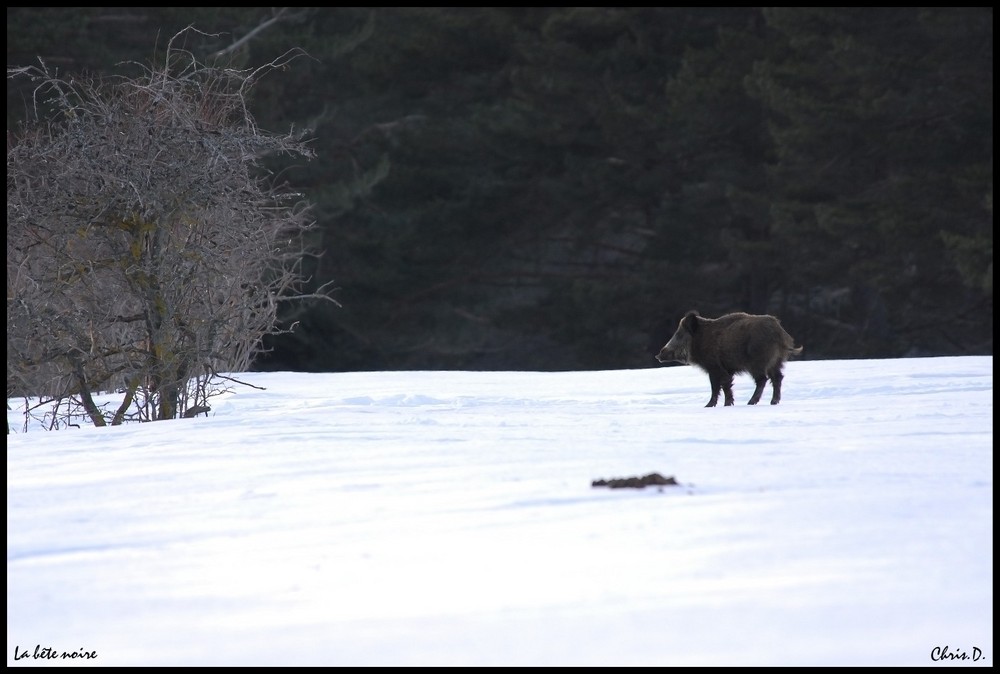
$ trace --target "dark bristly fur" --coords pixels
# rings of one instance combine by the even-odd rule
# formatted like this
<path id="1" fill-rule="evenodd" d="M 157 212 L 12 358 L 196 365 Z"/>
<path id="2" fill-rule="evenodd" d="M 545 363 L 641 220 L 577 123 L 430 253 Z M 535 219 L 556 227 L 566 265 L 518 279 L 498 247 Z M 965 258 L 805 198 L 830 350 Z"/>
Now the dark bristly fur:
<path id="1" fill-rule="evenodd" d="M 775 405 L 780 401 L 783 363 L 790 357 L 801 354 L 803 347 L 794 347 L 794 340 L 782 327 L 777 318 L 769 315 L 752 315 L 744 313 L 731 313 L 715 319 L 703 318 L 693 309 L 684 316 L 676 332 L 655 357 L 660 362 L 676 361 L 697 366 L 709 375 L 712 392 L 707 408 L 716 406 L 720 390 L 724 393 L 725 405 L 734 405 L 732 388 L 734 375 L 745 372 L 750 373 L 757 387 L 747 404 L 754 405 L 760 401 L 766 381 L 771 380 L 773 394 L 770 404 Z"/>

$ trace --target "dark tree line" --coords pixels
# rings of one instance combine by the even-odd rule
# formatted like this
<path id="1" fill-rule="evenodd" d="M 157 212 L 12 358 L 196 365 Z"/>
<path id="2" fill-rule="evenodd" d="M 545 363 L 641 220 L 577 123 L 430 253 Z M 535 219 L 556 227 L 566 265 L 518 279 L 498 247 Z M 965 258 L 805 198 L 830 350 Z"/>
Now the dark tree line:
<path id="1" fill-rule="evenodd" d="M 653 355 L 689 308 L 711 317 L 732 310 L 775 313 L 812 359 L 992 353 L 992 9 L 986 8 L 333 8 L 106 8 L 8 9 L 8 63 L 30 63 L 38 56 L 65 71 L 109 72 L 118 62 L 146 59 L 158 41 L 191 23 L 205 33 L 184 46 L 200 56 L 220 55 L 246 66 L 272 61 L 293 46 L 310 54 L 259 85 L 250 105 L 263 129 L 310 128 L 317 159 L 307 164 L 273 160 L 271 167 L 313 202 L 319 257 L 305 268 L 315 287 L 335 280 L 341 305 L 289 309 L 282 317 L 297 330 L 266 340 L 257 368 L 319 370 L 430 368 L 584 369 L 653 366 Z M 8 130 L 24 109 L 24 90 L 8 83 Z"/>

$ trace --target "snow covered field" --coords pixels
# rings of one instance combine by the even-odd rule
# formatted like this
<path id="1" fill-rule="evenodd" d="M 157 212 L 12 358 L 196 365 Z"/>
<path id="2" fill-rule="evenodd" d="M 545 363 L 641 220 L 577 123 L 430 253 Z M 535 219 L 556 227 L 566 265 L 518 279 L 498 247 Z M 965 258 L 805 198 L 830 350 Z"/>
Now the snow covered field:
<path id="1" fill-rule="evenodd" d="M 120 427 L 24 431 L 19 409 L 8 410 L 7 479 L 7 665 L 659 665 L 993 665 L 993 357 L 789 362 L 780 406 L 745 406 L 754 386 L 746 375 L 735 380 L 737 407 L 707 409 L 708 376 L 692 367 L 590 372 L 483 372 L 255 373 L 239 377 L 267 390 L 239 387 L 214 400 L 208 417 Z M 592 486 L 593 480 L 653 474 L 675 477 L 680 485 L 619 490 Z"/>

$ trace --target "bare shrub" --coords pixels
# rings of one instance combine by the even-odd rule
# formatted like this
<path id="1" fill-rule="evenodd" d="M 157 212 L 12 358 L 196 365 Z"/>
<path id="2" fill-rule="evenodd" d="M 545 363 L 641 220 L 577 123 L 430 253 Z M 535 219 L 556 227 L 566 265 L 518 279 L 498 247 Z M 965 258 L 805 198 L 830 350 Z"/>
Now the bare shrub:
<path id="1" fill-rule="evenodd" d="M 173 44 L 183 32 L 168 44 L 162 65 L 146 67 L 138 78 L 66 79 L 42 65 L 8 69 L 8 77 L 29 77 L 35 84 L 32 117 L 16 135 L 8 131 L 7 178 L 7 395 L 75 400 L 95 425 L 181 417 L 192 409 L 204 409 L 214 375 L 247 370 L 265 335 L 278 333 L 277 303 L 302 298 L 303 234 L 311 225 L 303 198 L 276 184 L 262 167 L 262 159 L 278 153 L 311 158 L 312 150 L 298 136 L 269 134 L 258 129 L 247 107 L 250 90 L 261 75 L 288 64 L 295 52 L 254 71 L 207 67 Z M 94 402 L 95 392 L 117 391 L 125 395 L 115 409 L 101 409 Z M 324 288 L 307 296 L 332 300 Z"/>

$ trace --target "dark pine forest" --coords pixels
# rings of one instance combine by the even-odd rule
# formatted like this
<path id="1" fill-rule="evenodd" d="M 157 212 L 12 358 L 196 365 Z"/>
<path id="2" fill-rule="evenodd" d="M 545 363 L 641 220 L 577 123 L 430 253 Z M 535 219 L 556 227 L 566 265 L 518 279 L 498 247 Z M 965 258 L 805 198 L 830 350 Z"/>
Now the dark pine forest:
<path id="1" fill-rule="evenodd" d="M 316 289 L 335 280 L 337 301 L 294 304 L 281 318 L 294 331 L 269 339 L 255 369 L 317 371 L 418 369 L 541 370 L 655 367 L 654 355 L 689 308 L 711 317 L 734 310 L 776 314 L 812 360 L 993 354 L 992 146 L 993 10 L 986 8 L 7 8 L 7 65 L 46 64 L 62 73 L 131 74 L 138 64 L 154 62 L 170 37 L 192 25 L 185 47 L 202 59 L 227 59 L 236 68 L 255 68 L 297 48 L 304 54 L 260 82 L 251 101 L 258 126 L 274 132 L 308 128 L 315 160 L 270 160 L 273 173 L 312 203 L 313 246 L 323 254 L 303 261 Z M 8 79 L 8 134 L 25 116 L 31 85 Z"/>

